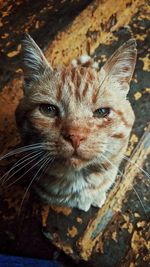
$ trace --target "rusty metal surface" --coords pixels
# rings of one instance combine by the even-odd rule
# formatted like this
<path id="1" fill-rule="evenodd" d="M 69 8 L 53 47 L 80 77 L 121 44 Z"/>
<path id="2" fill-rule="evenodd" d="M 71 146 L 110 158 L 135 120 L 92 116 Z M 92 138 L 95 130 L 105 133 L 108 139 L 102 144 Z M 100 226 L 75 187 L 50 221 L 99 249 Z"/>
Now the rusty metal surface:
<path id="1" fill-rule="evenodd" d="M 52 0 L 44 0 L 40 1 L 34 0 L 11 0 L 3 1 L 1 0 L 0 3 L 0 87 L 1 89 L 13 76 L 20 68 L 19 58 L 21 46 L 21 41 L 23 37 L 24 33 L 29 31 L 36 41 L 37 39 L 39 45 L 42 49 L 46 49 L 47 45 L 52 41 L 58 31 L 62 31 L 92 0 L 84 0 L 80 1 L 76 0 L 71 1 L 67 0 L 62 0 L 58 1 Z"/>
<path id="2" fill-rule="evenodd" d="M 42 226 L 47 237 L 51 239 L 56 246 L 75 259 L 82 259 L 87 260 L 92 253 L 91 259 L 89 263 L 79 262 L 78 266 L 108 267 L 127 266 L 131 267 L 136 266 L 142 266 L 147 267 L 150 261 L 149 226 L 149 182 L 147 177 L 139 173 L 134 181 L 135 188 L 141 198 L 146 210 L 147 218 L 134 189 L 130 190 L 122 199 L 118 211 L 112 221 L 109 219 L 113 216 L 108 212 L 108 216 L 105 217 L 104 226 L 110 223 L 104 231 L 103 222 L 99 221 L 100 217 L 97 209 L 93 208 L 87 213 L 76 210 L 58 208 L 41 206 L 33 195 L 28 194 L 19 215 L 20 205 L 25 191 L 25 187 L 17 184 L 10 188 L 1 187 L 0 200 L 0 252 L 42 258 L 52 258 L 55 254 L 56 250 L 44 237 L 42 233 Z M 147 1 L 117 1 L 108 1 L 93 1 L 73 22 L 66 30 L 59 33 L 46 51 L 46 55 L 55 66 L 62 60 L 66 63 L 75 56 L 86 50 L 90 46 L 91 52 L 98 58 L 101 65 L 106 59 L 118 46 L 133 35 L 136 38 L 138 46 L 138 61 L 129 96 L 136 114 L 136 122 L 132 133 L 128 150 L 128 155 L 131 155 L 133 149 L 138 142 L 145 129 L 150 118 L 150 79 L 149 75 L 150 67 L 149 51 L 150 39 L 150 8 Z M 18 55 L 13 55 L 6 63 L 6 73 L 4 68 L 4 72 L 2 78 L 2 85 L 6 84 L 3 88 L 0 94 L 0 135 L 1 151 L 4 152 L 12 148 L 19 143 L 19 137 L 16 130 L 14 115 L 15 108 L 22 94 L 22 84 L 20 71 L 16 73 L 19 67 L 18 62 Z M 6 60 L 7 53 L 15 51 L 21 37 L 18 33 L 11 33 L 10 27 L 13 20 L 15 25 L 14 15 L 7 9 L 10 3 L 15 4 L 11 9 L 16 8 L 16 3 L 27 3 L 27 1 L 6 1 L 2 1 L 3 13 L 6 9 L 12 16 L 3 16 L 3 23 L 7 21 L 3 35 L 8 31 L 9 37 L 3 39 L 2 44 Z M 53 33 L 50 29 L 47 37 L 43 37 L 47 16 L 41 28 L 34 27 L 40 16 L 37 11 L 35 18 L 30 26 L 28 15 L 22 17 L 20 29 L 24 30 L 26 26 L 25 20 L 31 32 L 42 48 L 46 47 Z M 61 253 L 57 258 L 67 266 L 74 266 L 76 264 Z M 16 159 L 10 159 L 10 161 L 3 162 L 1 166 L 1 173 L 5 173 Z M 150 174 L 150 161 L 148 157 L 145 167 Z M 33 6 L 37 4 L 44 6 L 45 1 L 33 1 Z M 10 50 L 6 47 L 7 38 L 14 44 L 10 46 Z M 15 78 L 7 84 L 6 83 L 13 75 L 15 72 Z M 31 8 L 28 12 L 34 14 L 35 10 Z M 65 13 L 69 12 L 67 4 Z M 102 229 L 103 229 L 103 236 L 99 235 Z M 50 20 L 55 25 L 56 21 Z M 73 10 L 76 7 L 72 3 Z M 73 1 L 77 6 L 77 1 Z M 93 254 L 91 248 L 94 248 Z M 67 3 L 67 1 L 60 1 Z"/>

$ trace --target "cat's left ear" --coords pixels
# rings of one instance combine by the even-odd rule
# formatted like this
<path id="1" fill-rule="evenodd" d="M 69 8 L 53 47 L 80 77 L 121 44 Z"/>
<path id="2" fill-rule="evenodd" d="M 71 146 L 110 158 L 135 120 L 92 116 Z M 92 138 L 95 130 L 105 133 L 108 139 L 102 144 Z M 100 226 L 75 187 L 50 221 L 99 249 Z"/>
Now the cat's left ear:
<path id="1" fill-rule="evenodd" d="M 52 71 L 52 68 L 46 59 L 42 51 L 31 37 L 29 34 L 26 34 L 24 39 L 22 42 L 22 62 L 24 75 L 25 83 L 25 87 L 30 87 L 30 84 L 36 82 L 34 81 L 38 81 L 46 70 L 48 70 Z"/>
<path id="2" fill-rule="evenodd" d="M 102 75 L 104 80 L 106 79 L 113 85 L 119 86 L 120 90 L 122 90 L 123 95 L 127 95 L 127 94 L 129 90 L 129 86 L 134 70 L 136 62 L 137 52 L 136 47 L 136 43 L 135 39 L 130 39 L 125 43 L 109 58 L 100 71 Z"/>

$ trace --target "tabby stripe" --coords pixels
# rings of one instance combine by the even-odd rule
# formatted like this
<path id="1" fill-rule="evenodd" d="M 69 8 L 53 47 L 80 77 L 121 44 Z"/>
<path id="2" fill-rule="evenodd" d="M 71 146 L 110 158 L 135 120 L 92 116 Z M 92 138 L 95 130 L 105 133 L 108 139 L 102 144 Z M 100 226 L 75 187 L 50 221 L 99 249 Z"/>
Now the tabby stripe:
<path id="1" fill-rule="evenodd" d="M 116 111 L 116 113 L 121 119 L 126 127 L 130 127 L 131 129 L 132 125 L 128 123 L 124 117 L 122 112 L 118 110 L 114 110 L 115 113 Z"/>
<path id="2" fill-rule="evenodd" d="M 56 96 L 57 101 L 60 101 L 62 96 L 62 88 L 60 84 L 57 89 Z"/>
<path id="3" fill-rule="evenodd" d="M 38 124 L 40 126 L 45 127 L 49 127 L 49 122 L 47 122 L 42 119 L 36 118 L 32 118 L 32 122 Z"/>
<path id="4" fill-rule="evenodd" d="M 125 135 L 122 133 L 118 133 L 114 134 L 110 137 L 113 137 L 119 139 L 125 138 Z"/>

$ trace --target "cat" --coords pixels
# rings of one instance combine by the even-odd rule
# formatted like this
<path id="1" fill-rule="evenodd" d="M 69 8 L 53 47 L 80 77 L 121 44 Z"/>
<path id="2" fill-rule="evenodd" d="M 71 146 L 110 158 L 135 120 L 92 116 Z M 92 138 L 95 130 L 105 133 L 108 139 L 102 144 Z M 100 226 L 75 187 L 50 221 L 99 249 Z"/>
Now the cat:
<path id="1" fill-rule="evenodd" d="M 68 66 L 60 66 L 54 70 L 46 59 L 43 53 L 31 37 L 27 35 L 22 44 L 22 63 L 24 75 L 24 95 L 16 111 L 16 120 L 22 139 L 25 144 L 35 148 L 34 154 L 35 158 L 34 165 L 37 169 L 31 182 L 34 182 L 35 189 L 41 200 L 46 203 L 71 207 L 80 209 L 87 212 L 91 206 L 100 207 L 106 202 L 107 193 L 115 182 L 117 174 L 118 168 L 121 162 L 122 156 L 126 151 L 130 134 L 135 118 L 134 113 L 130 104 L 126 97 L 128 93 L 131 79 L 135 68 L 137 52 L 136 47 L 136 41 L 132 38 L 125 43 L 111 56 L 100 70 L 97 63 L 89 56 L 81 56 L 81 58 L 73 60 Z"/>

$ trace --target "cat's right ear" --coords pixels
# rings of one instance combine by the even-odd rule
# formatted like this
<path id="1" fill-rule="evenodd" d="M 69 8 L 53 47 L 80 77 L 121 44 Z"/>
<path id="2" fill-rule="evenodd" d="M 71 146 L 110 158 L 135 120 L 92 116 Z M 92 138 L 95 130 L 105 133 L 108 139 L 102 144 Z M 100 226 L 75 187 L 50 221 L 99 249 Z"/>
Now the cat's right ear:
<path id="1" fill-rule="evenodd" d="M 126 96 L 129 90 L 129 86 L 134 70 L 136 61 L 137 53 L 136 47 L 136 43 L 135 39 L 130 39 L 120 47 L 115 52 L 106 62 L 102 68 L 101 67 L 100 73 L 102 77 L 102 82 L 106 79 L 113 88 L 115 91 L 115 87 L 119 88 L 123 95 Z"/>
<path id="2" fill-rule="evenodd" d="M 42 51 L 31 37 L 29 34 L 25 34 L 25 37 L 23 41 L 22 42 L 22 63 L 23 71 L 24 75 L 25 85 L 24 91 L 28 90 L 34 82 L 38 81 L 47 69 L 48 70 L 52 71 L 53 70 L 52 68 L 46 59 Z"/>

